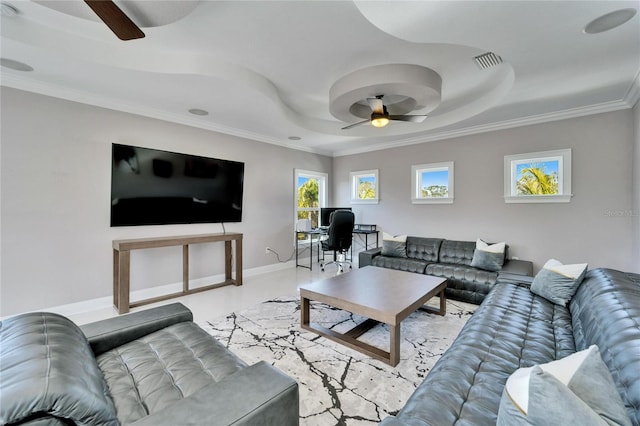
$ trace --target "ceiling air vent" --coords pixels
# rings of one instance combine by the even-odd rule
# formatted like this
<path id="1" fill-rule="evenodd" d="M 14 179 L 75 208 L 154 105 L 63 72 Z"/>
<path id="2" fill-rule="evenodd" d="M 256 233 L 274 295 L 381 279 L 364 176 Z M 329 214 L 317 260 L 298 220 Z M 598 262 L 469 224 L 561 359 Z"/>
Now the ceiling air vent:
<path id="1" fill-rule="evenodd" d="M 494 66 L 501 64 L 503 61 L 501 57 L 497 55 L 492 52 L 488 52 L 474 57 L 474 60 L 477 66 L 481 69 L 487 69 Z"/>

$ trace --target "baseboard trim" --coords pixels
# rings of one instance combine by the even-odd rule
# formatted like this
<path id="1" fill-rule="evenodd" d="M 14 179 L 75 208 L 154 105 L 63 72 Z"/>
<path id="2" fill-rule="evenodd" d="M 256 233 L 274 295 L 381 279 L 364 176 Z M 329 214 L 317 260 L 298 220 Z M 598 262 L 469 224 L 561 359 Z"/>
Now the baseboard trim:
<path id="1" fill-rule="evenodd" d="M 108 296 L 79 302 L 46 308 L 37 311 L 53 312 L 66 316 L 77 315 L 99 310 L 108 309 L 113 307 L 113 296 Z M 150 288 L 133 291 L 130 296 L 131 301 L 143 300 L 182 291 L 182 282 L 179 282 Z M 295 261 L 288 261 L 290 262 L 279 263 L 243 270 L 243 279 L 245 278 L 295 267 Z M 224 274 L 219 274 L 211 276 L 205 277 L 190 280 L 189 284 L 190 288 L 198 288 L 208 285 L 212 283 L 224 281 Z"/>

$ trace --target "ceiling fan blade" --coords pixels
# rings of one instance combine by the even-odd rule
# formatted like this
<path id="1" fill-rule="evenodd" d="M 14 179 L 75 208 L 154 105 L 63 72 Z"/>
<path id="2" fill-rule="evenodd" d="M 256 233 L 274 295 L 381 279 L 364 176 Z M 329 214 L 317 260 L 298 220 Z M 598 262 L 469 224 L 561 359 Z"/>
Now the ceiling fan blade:
<path id="1" fill-rule="evenodd" d="M 383 114 L 384 112 L 384 105 L 382 100 L 380 96 L 375 98 L 367 98 L 367 102 L 368 102 L 371 108 L 374 113 Z"/>
<path id="2" fill-rule="evenodd" d="M 85 2 L 96 14 L 112 31 L 120 40 L 131 40 L 145 37 L 145 33 L 111 0 L 85 0 Z"/>
<path id="3" fill-rule="evenodd" d="M 388 119 L 398 121 L 413 122 L 420 123 L 424 121 L 427 116 L 428 115 L 390 115 Z"/>
<path id="4" fill-rule="evenodd" d="M 346 130 L 357 126 L 363 124 L 370 122 L 370 120 L 368 119 L 366 120 L 352 124 L 342 128 L 342 130 Z"/>

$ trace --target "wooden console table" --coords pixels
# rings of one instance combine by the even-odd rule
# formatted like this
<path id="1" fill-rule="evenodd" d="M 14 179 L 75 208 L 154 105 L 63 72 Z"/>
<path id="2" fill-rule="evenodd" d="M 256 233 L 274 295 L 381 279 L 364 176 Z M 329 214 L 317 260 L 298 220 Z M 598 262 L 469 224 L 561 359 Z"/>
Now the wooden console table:
<path id="1" fill-rule="evenodd" d="M 222 234 L 207 234 L 136 239 L 113 240 L 113 289 L 114 305 L 120 314 L 127 313 L 131 308 L 193 293 L 200 292 L 232 284 L 238 286 L 242 285 L 242 243 L 243 233 L 226 233 Z M 179 292 L 130 303 L 130 251 L 133 250 L 166 247 L 183 245 L 183 290 Z M 225 241 L 225 281 L 189 290 L 189 245 L 202 243 L 219 242 Z M 235 279 L 232 278 L 232 241 L 235 241 Z"/>

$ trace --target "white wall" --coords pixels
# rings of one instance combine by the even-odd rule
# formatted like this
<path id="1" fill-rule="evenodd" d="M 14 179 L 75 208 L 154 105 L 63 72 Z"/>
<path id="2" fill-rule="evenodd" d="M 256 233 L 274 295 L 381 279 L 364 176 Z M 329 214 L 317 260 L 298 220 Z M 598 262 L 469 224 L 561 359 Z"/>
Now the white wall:
<path id="1" fill-rule="evenodd" d="M 111 146 L 113 142 L 245 162 L 243 222 L 226 224 L 227 231 L 244 233 L 244 268 L 253 268 L 275 263 L 274 256 L 265 254 L 264 247 L 271 246 L 287 258 L 293 248 L 293 168 L 326 172 L 331 172 L 331 158 L 138 116 L 61 100 L 3 87 L 1 99 L 1 247 L 0 316 L 98 298 L 112 296 L 112 240 L 117 239 L 217 232 L 223 232 L 220 224 L 181 225 L 110 228 Z M 132 252 L 132 290 L 181 282 L 181 247 Z M 222 244 L 191 246 L 191 277 L 196 278 L 219 274 L 224 270 Z"/>
<path id="2" fill-rule="evenodd" d="M 112 239 L 223 231 L 220 224 L 109 228 L 109 211 L 111 144 L 115 142 L 246 162 L 243 223 L 226 224 L 227 231 L 244 232 L 244 268 L 254 268 L 275 263 L 273 256 L 263 253 L 268 244 L 287 258 L 293 247 L 293 169 L 297 168 L 331 173 L 332 205 L 349 205 L 349 171 L 380 169 L 381 200 L 379 205 L 353 205 L 359 223 L 376 223 L 387 232 L 470 240 L 480 237 L 495 241 L 506 240 L 511 246 L 511 255 L 533 260 L 538 268 L 551 256 L 566 262 L 588 261 L 591 267 L 604 266 L 640 272 L 640 108 L 459 138 L 358 155 L 330 158 L 119 112 L 46 97 L 3 87 L 1 96 L 0 173 L 0 316 L 99 298 L 112 296 Z M 574 199 L 568 204 L 504 204 L 502 197 L 503 155 L 563 148 L 573 148 Z M 455 160 L 455 203 L 451 205 L 411 205 L 410 200 L 410 165 Z M 132 254 L 132 290 L 181 282 L 181 252 L 179 247 L 136 252 Z M 192 278 L 222 273 L 222 254 L 219 246 L 192 246 Z M 620 211 L 634 214 L 606 214 Z"/>
<path id="3" fill-rule="evenodd" d="M 554 257 L 564 262 L 588 262 L 591 268 L 605 266 L 629 271 L 638 268 L 637 259 L 632 256 L 632 217 L 624 212 L 632 210 L 632 185 L 633 115 L 631 109 L 615 112 L 409 146 L 364 154 L 334 158 L 334 203 L 349 204 L 349 172 L 379 168 L 381 202 L 377 205 L 353 205 L 358 223 L 375 223 L 388 233 L 463 240 L 474 240 L 479 237 L 491 241 L 507 241 L 511 255 L 533 261 L 536 271 L 549 258 Z M 551 150 L 572 147 L 573 197 L 570 203 L 546 204 L 505 204 L 503 198 L 503 160 L 505 155 Z M 434 163 L 454 160 L 455 174 L 455 203 L 447 205 L 412 205 L 410 199 L 410 171 L 413 164 Z"/>

